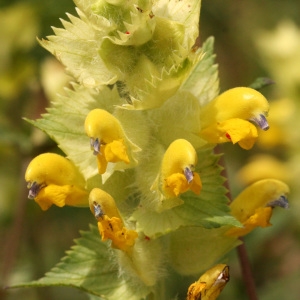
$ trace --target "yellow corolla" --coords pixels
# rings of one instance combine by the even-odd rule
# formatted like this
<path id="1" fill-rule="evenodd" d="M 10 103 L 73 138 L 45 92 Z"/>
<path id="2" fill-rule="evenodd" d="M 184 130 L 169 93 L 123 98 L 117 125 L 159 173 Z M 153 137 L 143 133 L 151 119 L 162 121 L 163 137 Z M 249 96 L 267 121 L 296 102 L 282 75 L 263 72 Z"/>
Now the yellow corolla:
<path id="1" fill-rule="evenodd" d="M 182 139 L 177 139 L 171 143 L 165 153 L 162 161 L 161 172 L 160 176 L 162 183 L 162 188 L 164 193 L 167 198 L 176 197 L 185 192 L 191 189 L 194 193 L 199 194 L 201 190 L 202 186 L 199 174 L 195 172 L 193 172 L 194 168 L 197 163 L 197 154 L 194 148 L 191 143 L 186 140 Z"/>
<path id="2" fill-rule="evenodd" d="M 227 233 L 227 235 L 238 237 L 239 236 L 243 236 L 247 234 L 257 227 L 266 227 L 271 225 L 269 221 L 272 215 L 272 209 L 277 206 L 284 208 L 288 208 L 289 205 L 287 200 L 287 196 L 289 192 L 289 187 L 284 183 L 275 179 L 264 179 L 254 183 L 242 191 L 230 205 L 231 213 L 237 220 L 241 222 L 243 226 L 242 228 L 236 227 L 230 229 Z"/>
<path id="3" fill-rule="evenodd" d="M 253 89 L 245 87 L 238 87 L 226 91 L 210 102 L 201 109 L 200 119 L 201 125 L 201 130 L 200 135 L 210 143 L 222 143 L 230 141 L 234 143 L 239 143 L 240 146 L 245 149 L 251 149 L 258 135 L 256 128 L 250 121 L 256 123 L 262 130 L 267 130 L 269 127 L 266 117 L 269 110 L 269 104 L 265 97 L 260 93 Z"/>
<path id="4" fill-rule="evenodd" d="M 130 161 L 128 155 L 128 148 L 126 144 L 126 139 L 121 125 L 118 119 L 108 112 L 102 109 L 93 109 L 87 116 L 85 122 L 85 129 L 86 133 L 90 139 L 90 144 L 94 154 L 97 156 L 98 170 L 100 174 L 104 174 L 106 170 L 108 162 L 114 162 L 112 163 L 123 162 L 129 165 Z"/>
<path id="5" fill-rule="evenodd" d="M 89 202 L 90 208 L 96 219 L 98 223 L 98 228 L 103 241 L 110 239 L 112 242 L 112 247 L 119 249 L 128 253 L 132 248 L 138 235 L 136 231 L 127 229 L 124 225 L 121 216 L 114 200 L 111 195 L 102 190 L 98 188 L 94 188 L 90 193 L 89 198 Z"/>
<path id="6" fill-rule="evenodd" d="M 28 184 L 29 192 L 28 198 L 35 200 L 40 206 L 42 210 L 46 210 L 53 204 L 61 207 L 65 205 L 78 206 L 88 206 L 88 194 L 85 188 L 85 180 L 74 164 L 66 158 L 57 154 L 51 153 L 46 153 L 38 156 L 33 159 L 28 166 L 25 175 L 25 179 Z"/>
<path id="7" fill-rule="evenodd" d="M 229 267 L 224 264 L 219 264 L 206 271 L 199 279 L 199 280 L 194 283 L 189 287 L 187 295 L 187 300 L 216 300 L 219 295 L 226 285 L 230 278 L 229 271 Z"/>

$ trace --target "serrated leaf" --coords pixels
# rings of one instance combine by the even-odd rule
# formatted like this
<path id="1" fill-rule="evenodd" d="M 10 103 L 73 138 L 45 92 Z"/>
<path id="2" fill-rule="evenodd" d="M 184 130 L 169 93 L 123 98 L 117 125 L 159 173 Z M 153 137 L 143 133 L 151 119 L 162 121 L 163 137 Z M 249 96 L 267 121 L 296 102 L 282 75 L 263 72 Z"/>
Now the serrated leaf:
<path id="1" fill-rule="evenodd" d="M 19 284 L 11 287 L 34 287 L 57 286 L 68 286 L 77 288 L 102 299 L 126 299 L 139 300 L 143 298 L 150 292 L 149 288 L 145 286 L 140 282 L 133 280 L 124 273 L 120 274 L 116 256 L 114 252 L 120 250 L 112 250 L 107 242 L 102 242 L 98 230 L 95 226 L 91 226 L 91 231 L 81 232 L 82 237 L 76 241 L 76 245 L 71 248 L 66 257 L 41 279 L 27 283 Z"/>
<path id="2" fill-rule="evenodd" d="M 205 105 L 208 102 L 215 98 L 218 94 L 219 90 L 218 67 L 214 62 L 215 58 L 215 54 L 213 52 L 214 38 L 210 37 L 203 44 L 202 48 L 197 51 L 203 53 L 203 57 L 201 57 L 190 74 L 181 87 L 182 90 L 187 90 L 197 98 L 201 106 Z"/>
<path id="3" fill-rule="evenodd" d="M 55 35 L 47 37 L 47 40 L 39 40 L 40 44 L 57 58 L 65 66 L 67 71 L 80 83 L 88 87 L 97 87 L 103 84 L 111 84 L 117 81 L 117 76 L 107 69 L 105 64 L 99 55 L 98 51 L 100 46 L 99 44 L 102 39 L 107 33 L 107 21 L 95 17 L 89 16 L 89 20 L 80 10 L 77 10 L 80 18 L 69 15 L 68 16 L 71 22 L 61 21 L 65 28 L 66 29 L 57 28 L 53 28 Z"/>
<path id="4" fill-rule="evenodd" d="M 230 215 L 230 210 L 228 204 L 228 198 L 225 196 L 227 191 L 223 185 L 224 179 L 220 174 L 222 168 L 218 164 L 219 157 L 213 154 L 211 149 L 197 151 L 199 161 L 196 167 L 195 172 L 199 173 L 202 181 L 203 187 L 199 197 L 191 192 L 187 192 L 180 197 L 185 203 L 172 209 L 166 210 L 160 213 L 148 209 L 147 206 L 140 205 L 132 217 L 137 221 L 137 229 L 144 232 L 147 236 L 156 237 L 174 231 L 180 227 L 187 226 L 199 226 L 207 228 L 215 228 L 226 225 L 231 225 L 240 226 L 240 223 Z"/>

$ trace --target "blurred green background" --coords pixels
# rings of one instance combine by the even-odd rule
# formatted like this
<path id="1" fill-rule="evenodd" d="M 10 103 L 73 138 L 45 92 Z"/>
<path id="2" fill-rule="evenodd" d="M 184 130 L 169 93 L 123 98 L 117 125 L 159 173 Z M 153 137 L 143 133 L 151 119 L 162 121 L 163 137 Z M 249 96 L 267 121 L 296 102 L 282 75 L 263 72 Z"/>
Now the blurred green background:
<path id="1" fill-rule="evenodd" d="M 260 90 L 270 101 L 270 132 L 262 133 L 257 145 L 250 151 L 241 150 L 238 146 L 228 145 L 223 146 L 232 193 L 235 197 L 244 186 L 257 179 L 270 176 L 286 181 L 291 186 L 290 210 L 276 209 L 272 219 L 274 226 L 251 233 L 245 240 L 253 268 L 260 300 L 300 299 L 300 222 L 298 216 L 300 212 L 300 189 L 298 181 L 300 174 L 300 125 L 298 115 L 300 111 L 300 2 L 296 0 L 226 0 L 203 0 L 200 25 L 200 38 L 201 42 L 211 35 L 215 37 L 216 61 L 219 65 L 221 91 L 237 86 L 248 86 L 258 77 L 269 77 L 276 83 Z M 43 113 L 56 92 L 62 92 L 69 79 L 63 69 L 49 53 L 38 45 L 36 37 L 43 38 L 52 33 L 51 26 L 61 27 L 59 18 L 66 18 L 65 12 L 76 14 L 72 0 L 41 1 L 35 0 L 2 0 L 0 6 L 0 164 L 0 237 L 1 241 L 0 254 L 1 286 L 37 279 L 56 264 L 73 243 L 73 239 L 79 237 L 79 230 L 86 230 L 94 220 L 88 210 L 67 207 L 62 209 L 53 207 L 44 213 L 33 201 L 28 201 L 24 173 L 30 159 L 40 153 L 48 151 L 59 152 L 55 144 L 42 133 L 25 122 L 22 118 L 36 119 Z M 21 298 L 33 300 L 88 299 L 82 292 L 67 288 L 43 288 L 0 291 L 0 298 L 10 300 Z M 231 280 L 219 299 L 247 299 L 235 250 L 228 256 L 231 269 Z"/>

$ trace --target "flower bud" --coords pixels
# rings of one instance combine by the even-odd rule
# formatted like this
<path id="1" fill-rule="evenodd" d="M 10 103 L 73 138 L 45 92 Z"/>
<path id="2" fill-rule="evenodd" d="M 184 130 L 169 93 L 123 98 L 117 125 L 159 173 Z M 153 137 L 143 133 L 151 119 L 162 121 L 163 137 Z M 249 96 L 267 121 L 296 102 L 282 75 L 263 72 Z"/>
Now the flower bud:
<path id="1" fill-rule="evenodd" d="M 230 278 L 229 271 L 229 267 L 224 264 L 219 264 L 206 271 L 199 279 L 199 280 L 194 283 L 189 287 L 187 295 L 187 300 L 199 300 L 197 299 L 206 300 L 216 300 L 219 295 L 226 285 Z"/>

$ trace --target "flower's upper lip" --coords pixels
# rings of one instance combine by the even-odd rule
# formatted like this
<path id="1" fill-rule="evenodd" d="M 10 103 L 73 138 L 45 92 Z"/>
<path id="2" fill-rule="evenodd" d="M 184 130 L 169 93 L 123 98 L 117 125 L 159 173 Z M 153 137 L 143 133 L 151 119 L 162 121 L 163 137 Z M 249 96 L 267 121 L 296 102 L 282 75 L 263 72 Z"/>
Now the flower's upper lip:
<path id="1" fill-rule="evenodd" d="M 33 183 L 29 182 L 28 185 L 29 190 L 28 197 L 29 199 L 33 199 L 36 198 L 36 197 L 41 189 L 46 186 L 44 185 L 46 184 L 38 184 L 35 180 Z"/>

